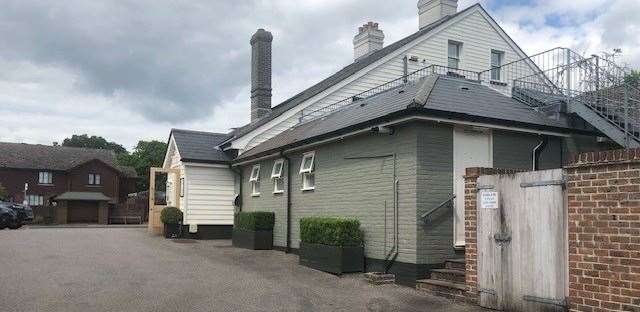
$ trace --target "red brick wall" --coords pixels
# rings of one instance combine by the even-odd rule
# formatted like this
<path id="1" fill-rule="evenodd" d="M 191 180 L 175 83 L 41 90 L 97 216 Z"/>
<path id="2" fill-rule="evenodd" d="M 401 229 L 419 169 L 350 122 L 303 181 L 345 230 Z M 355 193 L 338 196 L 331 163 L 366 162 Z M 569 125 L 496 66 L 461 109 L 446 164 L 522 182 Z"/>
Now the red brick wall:
<path id="1" fill-rule="evenodd" d="M 569 303 L 571 311 L 640 311 L 640 149 L 589 153 L 577 155 L 565 169 L 569 181 L 567 185 L 569 232 Z"/>
<path id="2" fill-rule="evenodd" d="M 478 297 L 477 276 L 477 196 L 477 180 L 479 176 L 484 175 L 504 174 L 517 172 L 520 170 L 515 170 L 491 168 L 481 168 L 475 167 L 466 169 L 465 178 L 465 277 L 467 289 L 467 297 L 472 301 L 476 301 Z"/>

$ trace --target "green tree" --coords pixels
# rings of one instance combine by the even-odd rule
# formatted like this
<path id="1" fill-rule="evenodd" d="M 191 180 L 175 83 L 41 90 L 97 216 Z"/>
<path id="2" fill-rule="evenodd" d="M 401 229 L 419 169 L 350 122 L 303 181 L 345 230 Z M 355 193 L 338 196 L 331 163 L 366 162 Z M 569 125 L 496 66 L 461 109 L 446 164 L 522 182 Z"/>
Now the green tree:
<path id="1" fill-rule="evenodd" d="M 639 87 L 640 85 L 640 70 L 631 70 L 631 72 L 627 75 L 624 77 L 626 83 Z"/>
<path id="2" fill-rule="evenodd" d="M 136 187 L 137 191 L 141 191 L 148 190 L 150 167 L 161 167 L 163 163 L 167 147 L 166 143 L 153 140 L 155 141 L 139 141 L 131 154 L 119 154 L 119 160 L 120 164 L 130 166 L 134 168 L 140 178 L 137 183 Z M 165 179 L 157 179 L 156 184 L 158 189 L 162 189 L 165 187 L 159 187 L 164 184 Z"/>
<path id="3" fill-rule="evenodd" d="M 113 150 L 117 154 L 126 154 L 127 152 L 125 148 L 121 145 L 117 143 L 108 141 L 104 138 L 100 136 L 88 136 L 87 134 L 77 135 L 73 134 L 71 138 L 65 138 L 62 144 L 63 146 L 78 147 L 92 148 L 101 149 L 106 149 Z"/>
<path id="4" fill-rule="evenodd" d="M 0 200 L 4 200 L 7 199 L 8 196 L 8 192 L 6 188 L 0 182 Z"/>

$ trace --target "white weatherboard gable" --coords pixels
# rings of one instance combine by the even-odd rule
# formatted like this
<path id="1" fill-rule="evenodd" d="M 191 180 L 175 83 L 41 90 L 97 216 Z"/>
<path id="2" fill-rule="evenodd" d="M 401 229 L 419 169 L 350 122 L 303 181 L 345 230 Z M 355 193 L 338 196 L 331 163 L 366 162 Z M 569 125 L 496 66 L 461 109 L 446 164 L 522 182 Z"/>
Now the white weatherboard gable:
<path id="1" fill-rule="evenodd" d="M 400 77 L 403 75 L 403 59 L 405 55 L 418 57 L 419 61 L 426 60 L 426 63 L 418 62 L 409 62 L 409 73 L 432 64 L 447 66 L 447 46 L 448 40 L 455 40 L 463 43 L 460 68 L 473 71 L 484 71 L 490 68 L 491 49 L 505 52 L 503 64 L 525 58 L 526 54 L 522 51 L 480 6 L 474 6 L 465 12 L 446 22 L 429 32 L 359 71 L 353 75 L 291 109 L 242 137 L 234 139 L 231 146 L 243 152 L 296 125 L 301 110 L 306 108 L 311 110 L 332 104 Z"/>

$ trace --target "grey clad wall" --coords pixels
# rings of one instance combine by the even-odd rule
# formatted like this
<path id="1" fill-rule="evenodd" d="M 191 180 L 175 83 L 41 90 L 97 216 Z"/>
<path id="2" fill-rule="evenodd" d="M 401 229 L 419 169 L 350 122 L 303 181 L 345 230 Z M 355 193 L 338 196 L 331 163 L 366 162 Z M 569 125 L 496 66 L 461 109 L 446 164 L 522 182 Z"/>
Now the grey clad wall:
<path id="1" fill-rule="evenodd" d="M 302 182 L 299 171 L 302 154 L 308 151 L 301 151 L 288 156 L 292 159 L 292 230 L 291 247 L 299 248 L 299 219 L 309 216 L 331 216 L 354 217 L 361 221 L 366 243 L 365 250 L 366 257 L 383 259 L 392 246 L 393 233 L 394 175 L 394 166 L 398 183 L 399 227 L 399 252 L 398 261 L 416 263 L 416 223 L 417 181 L 416 177 L 418 128 L 415 124 L 397 127 L 394 135 L 382 134 L 365 134 L 309 149 L 315 151 L 315 191 L 301 191 Z M 276 211 L 276 246 L 286 246 L 286 196 L 272 194 L 273 182 L 269 177 L 274 160 L 261 162 L 262 172 L 261 186 L 262 190 L 260 198 L 250 196 L 251 186 L 249 180 L 251 165 L 244 166 L 243 191 L 243 211 L 267 210 Z"/>
<path id="2" fill-rule="evenodd" d="M 493 130 L 493 166 L 496 168 L 513 169 L 532 170 L 532 149 L 539 144 L 541 137 L 535 134 L 517 132 Z M 540 156 L 540 169 L 553 169 L 562 167 L 563 157 L 562 138 L 558 137 L 549 137 L 548 143 Z"/>

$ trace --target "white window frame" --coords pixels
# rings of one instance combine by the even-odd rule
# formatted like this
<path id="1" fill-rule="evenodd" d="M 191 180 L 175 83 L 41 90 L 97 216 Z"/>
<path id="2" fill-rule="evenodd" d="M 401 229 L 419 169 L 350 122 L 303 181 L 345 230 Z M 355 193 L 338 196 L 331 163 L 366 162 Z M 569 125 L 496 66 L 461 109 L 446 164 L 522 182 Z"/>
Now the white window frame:
<path id="1" fill-rule="evenodd" d="M 53 184 L 53 179 L 52 172 L 48 171 L 40 171 L 39 173 L 38 180 L 38 184 L 42 184 L 47 185 Z"/>
<path id="2" fill-rule="evenodd" d="M 259 196 L 260 194 L 260 165 L 258 164 L 252 167 L 250 178 L 249 180 L 251 184 L 252 196 Z"/>
<path id="3" fill-rule="evenodd" d="M 449 40 L 447 46 L 447 67 L 454 69 L 460 69 L 460 63 L 462 51 L 462 47 L 463 43 L 457 41 L 451 40 Z M 451 55 L 450 53 L 450 49 L 449 49 L 452 45 L 456 46 L 456 55 Z M 455 60 L 456 66 L 452 66 L 451 67 L 450 62 Z"/>
<path id="4" fill-rule="evenodd" d="M 184 197 L 185 195 L 185 179 L 186 178 L 182 177 L 180 179 L 180 197 Z"/>
<path id="5" fill-rule="evenodd" d="M 30 194 L 28 195 L 27 196 L 27 202 L 29 206 L 43 206 L 44 204 L 44 198 L 42 195 Z"/>
<path id="6" fill-rule="evenodd" d="M 279 159 L 274 162 L 274 164 L 272 170 L 271 177 L 273 180 L 273 193 L 275 194 L 279 194 L 284 193 L 284 182 L 282 176 L 284 164 L 284 160 L 283 159 Z M 277 172 L 276 169 L 279 165 L 279 169 Z M 278 187 L 279 184 L 281 184 L 281 188 Z"/>
<path id="7" fill-rule="evenodd" d="M 88 179 L 88 185 L 95 186 L 100 186 L 101 184 L 101 175 L 99 174 L 90 173 Z"/>
<path id="8" fill-rule="evenodd" d="M 491 51 L 490 58 L 490 65 L 491 69 L 490 73 L 491 77 L 491 80 L 496 81 L 501 81 L 501 66 L 503 65 L 504 57 L 505 53 L 502 51 L 492 49 Z M 494 54 L 499 56 L 498 57 L 498 64 L 494 64 L 493 59 Z"/>
<path id="9" fill-rule="evenodd" d="M 308 152 L 303 155 L 299 172 L 302 177 L 302 186 L 301 190 L 306 191 L 315 190 L 315 175 L 314 171 L 315 167 L 315 152 Z M 307 168 L 304 167 L 306 161 L 304 160 L 311 158 L 310 166 Z M 310 179 L 313 179 L 313 183 L 314 184 L 310 185 Z"/>

